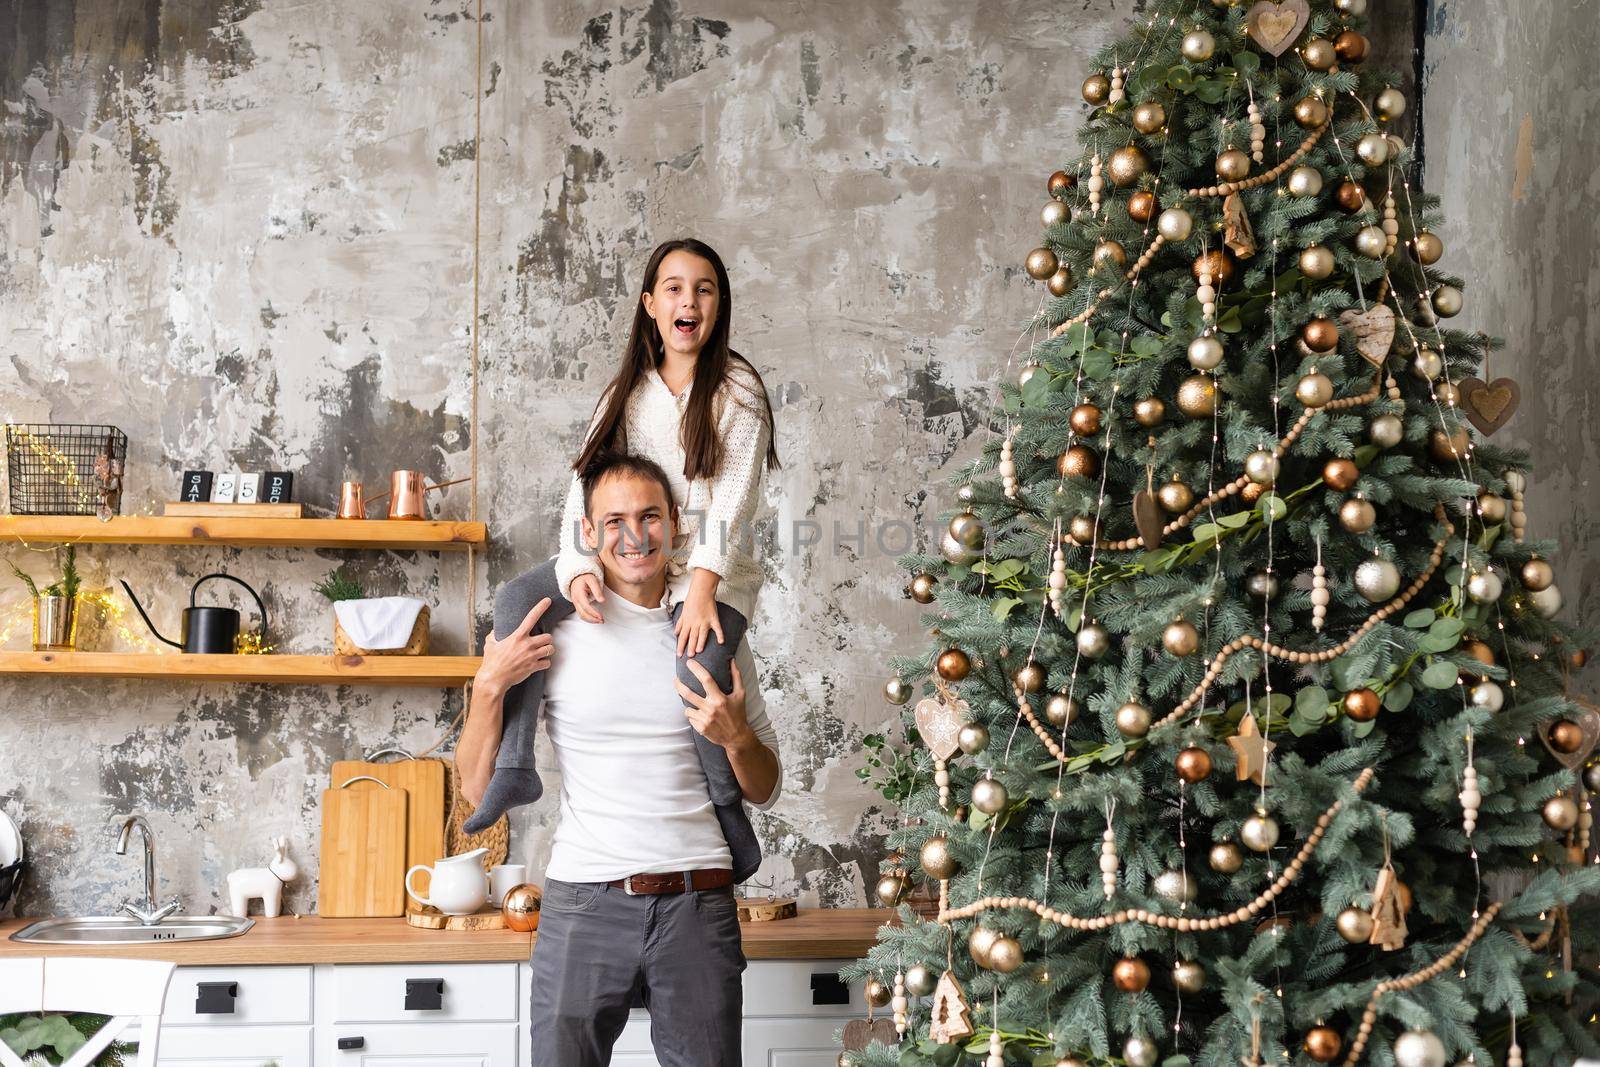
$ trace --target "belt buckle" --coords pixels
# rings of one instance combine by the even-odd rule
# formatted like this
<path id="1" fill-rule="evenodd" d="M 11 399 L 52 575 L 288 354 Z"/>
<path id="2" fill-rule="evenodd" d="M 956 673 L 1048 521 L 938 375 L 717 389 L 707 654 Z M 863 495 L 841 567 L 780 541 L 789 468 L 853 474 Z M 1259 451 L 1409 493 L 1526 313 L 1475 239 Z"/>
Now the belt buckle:
<path id="1" fill-rule="evenodd" d="M 633 889 L 632 884 L 633 876 L 629 875 L 623 879 L 623 888 L 626 895 L 631 896 L 635 896 L 640 895 Z"/>

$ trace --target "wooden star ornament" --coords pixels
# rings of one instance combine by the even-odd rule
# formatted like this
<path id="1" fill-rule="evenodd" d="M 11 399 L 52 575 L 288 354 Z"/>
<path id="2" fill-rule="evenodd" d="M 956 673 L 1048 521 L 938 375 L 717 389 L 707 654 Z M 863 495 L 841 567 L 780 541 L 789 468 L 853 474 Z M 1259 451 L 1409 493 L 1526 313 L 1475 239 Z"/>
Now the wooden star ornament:
<path id="1" fill-rule="evenodd" d="M 1237 781 L 1251 780 L 1259 785 L 1263 783 L 1268 758 L 1276 745 L 1261 734 L 1253 712 L 1248 712 L 1241 721 L 1238 734 L 1227 739 L 1227 743 L 1237 756 Z"/>

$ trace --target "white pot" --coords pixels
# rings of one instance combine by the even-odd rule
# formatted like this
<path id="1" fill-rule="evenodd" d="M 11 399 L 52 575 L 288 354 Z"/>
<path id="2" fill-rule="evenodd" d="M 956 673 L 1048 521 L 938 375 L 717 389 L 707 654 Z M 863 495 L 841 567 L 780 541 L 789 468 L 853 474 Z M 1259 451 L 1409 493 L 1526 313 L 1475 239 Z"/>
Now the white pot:
<path id="1" fill-rule="evenodd" d="M 447 915 L 471 915 L 482 908 L 488 897 L 488 880 L 479 859 L 488 849 L 479 848 L 462 854 L 437 861 L 434 866 L 416 865 L 407 872 L 405 881 L 408 894 L 421 905 L 430 906 Z M 418 871 L 428 871 L 431 875 L 429 896 L 421 896 L 412 888 L 412 878 Z"/>

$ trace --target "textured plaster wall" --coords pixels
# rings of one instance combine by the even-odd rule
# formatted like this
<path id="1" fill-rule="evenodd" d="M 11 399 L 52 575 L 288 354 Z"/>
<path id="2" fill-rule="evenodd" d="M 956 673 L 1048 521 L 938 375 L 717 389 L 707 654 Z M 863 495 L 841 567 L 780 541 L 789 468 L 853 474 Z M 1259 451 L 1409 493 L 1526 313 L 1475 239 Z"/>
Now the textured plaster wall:
<path id="1" fill-rule="evenodd" d="M 340 480 L 418 465 L 436 479 L 468 474 L 478 445 L 480 508 L 495 541 L 472 581 L 462 556 L 106 547 L 84 552 L 91 585 L 128 577 L 169 628 L 194 577 L 224 567 L 264 590 L 282 651 L 326 650 L 329 613 L 309 585 L 340 562 L 381 592 L 418 594 L 435 604 L 437 650 L 466 652 L 497 586 L 552 551 L 568 461 L 617 355 L 643 257 L 658 239 L 693 232 L 722 250 L 734 278 L 735 344 L 761 368 L 774 401 L 785 468 L 769 479 L 764 513 L 778 529 L 752 639 L 787 762 L 786 798 L 756 821 L 769 849 L 766 875 L 807 903 L 864 903 L 881 853 L 876 795 L 856 781 L 861 736 L 891 721 L 879 694 L 886 657 L 922 643 L 894 564 L 869 533 L 881 521 L 927 522 L 949 502 L 943 476 L 978 448 L 989 391 L 1037 298 L 1016 267 L 1036 238 L 1044 177 L 1072 146 L 1087 58 L 1141 7 L 1135 0 L 771 4 L 754 0 L 485 3 L 483 96 L 474 94 L 475 10 L 466 0 L 355 0 L 335 5 L 266 0 L 0 0 L 0 410 L 6 419 L 115 422 L 131 436 L 128 512 L 156 511 L 185 467 L 293 469 L 312 509 L 331 507 Z M 304 873 L 291 902 L 312 908 L 318 805 L 330 762 L 389 741 L 424 748 L 460 708 L 453 691 L 0 680 L 0 804 L 21 823 L 37 866 L 20 904 L 30 913 L 111 909 L 133 893 L 137 863 L 109 854 L 115 819 L 141 810 L 159 833 L 165 889 L 205 912 L 228 869 L 264 861 L 270 835 L 289 832 Z M 470 359 L 475 104 L 483 109 L 480 405 L 474 426 Z M 554 812 L 518 812 L 513 852 L 542 867 Z M 437 501 L 442 516 L 467 516 L 471 493 L 459 486 Z M 12 548 L 7 556 L 43 575 L 50 556 Z M 136 620 L 104 641 L 121 648 L 142 635 Z M 20 605 L 20 589 L 0 584 L 0 610 Z"/>

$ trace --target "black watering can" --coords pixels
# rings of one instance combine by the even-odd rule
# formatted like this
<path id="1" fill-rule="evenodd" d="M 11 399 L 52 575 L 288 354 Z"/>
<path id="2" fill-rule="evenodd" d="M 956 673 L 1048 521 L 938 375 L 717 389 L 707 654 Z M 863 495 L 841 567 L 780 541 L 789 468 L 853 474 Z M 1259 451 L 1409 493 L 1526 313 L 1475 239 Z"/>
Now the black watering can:
<path id="1" fill-rule="evenodd" d="M 235 652 L 235 641 L 240 631 L 241 614 L 236 608 L 216 606 L 196 606 L 195 599 L 201 584 L 215 577 L 234 582 L 250 593 L 257 604 L 264 636 L 267 625 L 267 614 L 262 600 L 253 588 L 242 580 L 225 573 L 218 572 L 200 577 L 191 588 L 191 604 L 182 611 L 181 643 L 166 638 L 157 629 L 125 579 L 121 583 L 144 621 L 158 639 L 187 653 L 206 654 L 231 654 Z"/>

